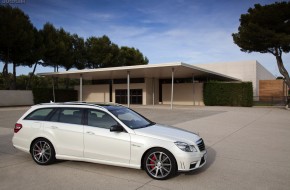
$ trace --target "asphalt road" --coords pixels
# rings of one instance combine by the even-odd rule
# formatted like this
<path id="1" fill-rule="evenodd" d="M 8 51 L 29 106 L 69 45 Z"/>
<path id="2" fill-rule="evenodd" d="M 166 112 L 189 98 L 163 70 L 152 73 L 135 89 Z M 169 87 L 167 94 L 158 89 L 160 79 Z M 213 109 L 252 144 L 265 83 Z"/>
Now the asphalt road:
<path id="1" fill-rule="evenodd" d="M 0 189 L 98 189 L 148 189 L 152 190 L 165 189 L 219 189 L 223 190 L 230 189 L 279 189 L 290 189 L 290 112 L 281 108 L 247 108 L 225 107 L 203 107 L 179 106 L 171 110 L 166 106 L 133 106 L 134 109 L 153 121 L 171 125 L 199 133 L 204 139 L 207 146 L 208 154 L 207 164 L 204 168 L 188 173 L 180 174 L 173 178 L 165 181 L 152 180 L 144 171 L 83 162 L 61 161 L 49 166 L 40 166 L 34 163 L 30 155 L 14 149 L 11 141 L 14 125 L 17 120 L 27 109 L 26 107 L 16 108 L 0 108 Z"/>

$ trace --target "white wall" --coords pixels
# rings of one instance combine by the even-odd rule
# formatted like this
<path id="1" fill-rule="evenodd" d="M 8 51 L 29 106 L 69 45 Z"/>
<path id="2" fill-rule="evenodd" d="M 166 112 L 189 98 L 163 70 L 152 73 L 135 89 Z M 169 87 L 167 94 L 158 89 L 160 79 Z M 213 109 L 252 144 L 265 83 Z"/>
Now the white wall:
<path id="1" fill-rule="evenodd" d="M 107 84 L 103 84 L 105 85 L 83 85 L 82 96 L 82 101 L 91 102 L 109 102 L 110 98 L 109 89 L 109 85 Z M 78 90 L 78 98 L 80 101 L 79 87 L 80 86 L 75 86 L 74 90 Z"/>
<path id="2" fill-rule="evenodd" d="M 173 103 L 175 105 L 204 105 L 203 98 L 203 83 L 193 83 L 195 84 L 189 83 L 182 83 L 176 84 L 175 82 L 174 86 Z M 163 104 L 170 104 L 171 102 L 171 84 L 162 84 L 162 98 Z"/>
<path id="3" fill-rule="evenodd" d="M 237 78 L 243 81 L 248 81 L 253 83 L 253 88 L 254 96 L 258 96 L 259 94 L 259 80 L 270 80 L 275 79 L 275 76 L 269 72 L 269 71 L 256 61 L 243 61 L 239 62 L 230 62 L 222 63 L 202 64 L 194 64 L 194 67 L 195 66 L 223 74 L 229 76 Z"/>
<path id="4" fill-rule="evenodd" d="M 33 95 L 31 90 L 0 90 L 0 106 L 21 106 L 32 105 L 34 104 L 33 99 Z"/>
<path id="5" fill-rule="evenodd" d="M 257 61 L 256 68 L 256 87 L 257 91 L 256 96 L 259 96 L 259 81 L 262 80 L 275 80 L 275 76 L 266 69 L 258 62 Z M 254 95 L 255 97 L 255 94 Z"/>
<path id="6" fill-rule="evenodd" d="M 154 104 L 158 104 L 159 102 L 159 80 L 158 78 L 152 79 L 154 78 L 145 78 L 146 88 L 147 89 L 146 94 L 146 102 L 147 104 L 145 105 L 153 105 L 153 90 L 154 92 Z"/>

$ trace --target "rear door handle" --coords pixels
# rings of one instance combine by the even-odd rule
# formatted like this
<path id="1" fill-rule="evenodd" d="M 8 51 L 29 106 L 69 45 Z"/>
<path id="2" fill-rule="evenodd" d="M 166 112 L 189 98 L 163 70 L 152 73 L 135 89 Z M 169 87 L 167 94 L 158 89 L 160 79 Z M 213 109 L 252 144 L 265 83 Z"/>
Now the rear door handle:
<path id="1" fill-rule="evenodd" d="M 57 129 L 59 127 L 53 126 L 50 127 L 53 129 Z"/>

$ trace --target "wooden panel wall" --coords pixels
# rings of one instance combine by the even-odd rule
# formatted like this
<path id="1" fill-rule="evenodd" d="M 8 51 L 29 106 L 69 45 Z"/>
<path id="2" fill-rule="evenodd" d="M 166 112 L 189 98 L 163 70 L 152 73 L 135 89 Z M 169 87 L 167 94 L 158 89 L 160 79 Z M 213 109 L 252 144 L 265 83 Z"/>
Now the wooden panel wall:
<path id="1" fill-rule="evenodd" d="M 281 96 L 286 96 L 287 92 L 287 87 L 283 80 L 260 80 L 259 83 L 259 96 L 272 96 L 276 97 Z"/>

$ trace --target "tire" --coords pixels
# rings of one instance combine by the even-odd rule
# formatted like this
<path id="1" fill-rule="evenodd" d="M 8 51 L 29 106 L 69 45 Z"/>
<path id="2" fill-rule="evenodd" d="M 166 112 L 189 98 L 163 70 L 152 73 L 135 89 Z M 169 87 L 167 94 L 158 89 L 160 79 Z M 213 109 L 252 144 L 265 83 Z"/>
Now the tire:
<path id="1" fill-rule="evenodd" d="M 54 162 L 55 160 L 55 151 L 53 146 L 49 140 L 42 138 L 40 138 L 33 142 L 31 149 L 31 154 L 33 159 L 37 164 L 42 165 L 48 165 Z"/>
<path id="2" fill-rule="evenodd" d="M 169 178 L 176 174 L 177 170 L 176 161 L 174 157 L 170 152 L 165 149 L 161 148 L 154 148 L 147 152 L 147 153 L 144 160 L 143 165 L 146 172 L 151 178 L 158 180 L 164 180 Z"/>

